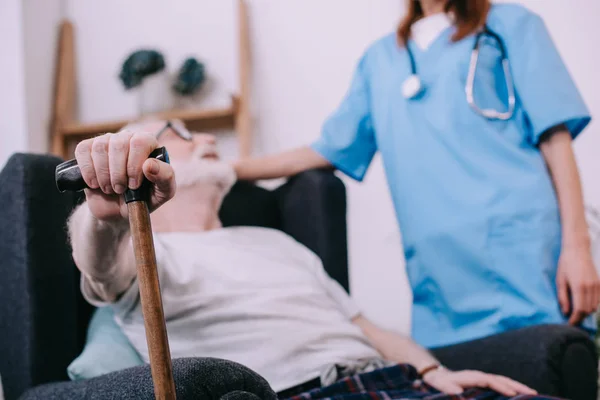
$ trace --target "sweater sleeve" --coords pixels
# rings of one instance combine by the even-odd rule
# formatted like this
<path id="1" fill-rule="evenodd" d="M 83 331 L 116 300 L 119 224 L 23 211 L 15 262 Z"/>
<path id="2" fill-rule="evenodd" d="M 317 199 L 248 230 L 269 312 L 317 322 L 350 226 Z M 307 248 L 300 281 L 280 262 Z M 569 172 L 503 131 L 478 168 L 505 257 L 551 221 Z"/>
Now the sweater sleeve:
<path id="1" fill-rule="evenodd" d="M 89 303 L 97 307 L 115 302 L 131 287 L 136 275 L 136 270 L 129 230 L 127 222 L 123 221 L 112 223 L 98 220 L 93 215 L 85 202 L 75 210 L 68 222 L 69 233 L 75 262 L 81 273 L 81 290 L 84 297 Z"/>

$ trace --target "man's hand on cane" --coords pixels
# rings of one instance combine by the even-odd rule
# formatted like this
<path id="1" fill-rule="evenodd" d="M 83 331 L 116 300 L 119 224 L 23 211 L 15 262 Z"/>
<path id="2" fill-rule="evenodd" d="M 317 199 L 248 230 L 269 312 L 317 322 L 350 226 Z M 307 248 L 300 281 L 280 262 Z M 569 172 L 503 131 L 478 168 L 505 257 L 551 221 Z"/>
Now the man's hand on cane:
<path id="1" fill-rule="evenodd" d="M 152 158 L 148 158 L 149 154 L 159 146 L 153 135 L 143 132 L 134 132 L 130 130 L 124 130 L 115 134 L 107 134 L 80 142 L 74 152 L 83 178 L 90 189 L 86 189 L 85 193 L 89 209 L 97 219 L 108 221 L 128 218 L 127 206 L 122 195 L 128 189 L 139 189 L 144 177 L 152 183 L 148 205 L 151 212 L 175 196 L 176 186 L 173 169 L 169 164 Z"/>

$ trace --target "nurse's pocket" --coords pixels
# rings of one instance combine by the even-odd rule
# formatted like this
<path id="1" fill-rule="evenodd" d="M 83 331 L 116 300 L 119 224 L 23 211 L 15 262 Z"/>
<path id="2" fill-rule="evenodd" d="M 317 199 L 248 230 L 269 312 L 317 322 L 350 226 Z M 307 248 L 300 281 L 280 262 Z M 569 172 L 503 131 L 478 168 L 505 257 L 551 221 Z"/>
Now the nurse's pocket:
<path id="1" fill-rule="evenodd" d="M 541 301 L 541 296 L 555 295 L 555 280 L 561 240 L 559 214 L 554 210 L 535 211 L 495 217 L 490 220 L 489 249 L 490 261 L 500 278 L 500 290 L 516 292 L 524 298 L 534 302 Z"/>
<path id="2" fill-rule="evenodd" d="M 404 253 L 406 268 L 407 277 L 410 285 L 413 290 L 420 281 L 422 279 L 420 275 L 421 269 L 417 266 L 418 263 L 415 257 L 415 251 L 414 247 L 410 246 L 405 249 Z"/>
<path id="3" fill-rule="evenodd" d="M 433 233 L 419 240 L 414 256 L 408 257 L 407 264 L 408 275 L 413 291 L 415 303 L 427 303 L 431 307 L 437 308 L 446 313 L 454 313 L 471 312 L 474 303 L 479 305 L 488 310 L 494 310 L 497 305 L 488 297 L 489 291 L 485 289 L 485 284 L 495 279 L 486 262 L 486 224 L 476 221 L 471 221 L 457 226 L 451 226 L 448 230 Z"/>
<path id="4" fill-rule="evenodd" d="M 434 296 L 431 286 L 432 286 L 431 279 L 431 274 L 427 271 L 426 267 L 417 256 L 414 247 L 410 247 L 405 250 L 406 273 L 412 291 L 413 297 L 413 302 L 422 304 L 425 303 L 430 303 Z"/>

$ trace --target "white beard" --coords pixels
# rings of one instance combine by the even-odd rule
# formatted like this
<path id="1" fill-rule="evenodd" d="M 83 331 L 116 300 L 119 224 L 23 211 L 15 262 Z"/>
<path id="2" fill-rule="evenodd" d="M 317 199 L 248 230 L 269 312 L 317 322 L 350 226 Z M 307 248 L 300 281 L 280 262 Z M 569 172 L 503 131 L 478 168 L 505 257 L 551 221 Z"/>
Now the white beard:
<path id="1" fill-rule="evenodd" d="M 176 183 L 178 188 L 188 187 L 197 184 L 204 184 L 213 185 L 222 192 L 221 198 L 227 194 L 237 179 L 234 169 L 231 165 L 220 160 L 210 159 L 203 159 L 202 156 L 206 151 L 205 146 L 197 146 L 190 159 L 182 162 L 171 162 L 175 175 Z"/>

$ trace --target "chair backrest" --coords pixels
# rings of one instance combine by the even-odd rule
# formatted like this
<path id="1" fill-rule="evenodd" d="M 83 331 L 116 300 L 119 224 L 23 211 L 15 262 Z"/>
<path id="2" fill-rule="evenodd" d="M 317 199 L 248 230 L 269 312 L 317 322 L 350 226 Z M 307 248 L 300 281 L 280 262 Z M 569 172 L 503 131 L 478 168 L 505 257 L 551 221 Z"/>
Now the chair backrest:
<path id="1" fill-rule="evenodd" d="M 346 200 L 345 185 L 330 171 L 313 170 L 303 173 L 290 179 L 287 183 L 272 191 L 246 182 L 238 182 L 225 199 L 219 216 L 224 226 L 259 226 L 277 229 L 286 233 L 307 247 L 320 257 L 325 269 L 332 278 L 339 282 L 344 289 L 349 292 L 348 262 L 347 255 Z"/>
<path id="2" fill-rule="evenodd" d="M 26 389 L 39 383 L 57 380 L 67 376 L 64 368 L 78 351 L 75 299 L 78 292 L 74 266 L 67 240 L 65 221 L 73 207 L 73 196 L 69 194 L 59 195 L 54 182 L 54 169 L 61 160 L 53 157 L 18 154 L 10 158 L 0 175 L 0 367 L 6 399 L 16 398 Z"/>
<path id="3" fill-rule="evenodd" d="M 237 182 L 225 198 L 219 214 L 223 226 L 257 226 L 277 229 L 282 230 L 282 223 L 278 200 L 274 192 L 257 186 L 247 182 Z"/>

